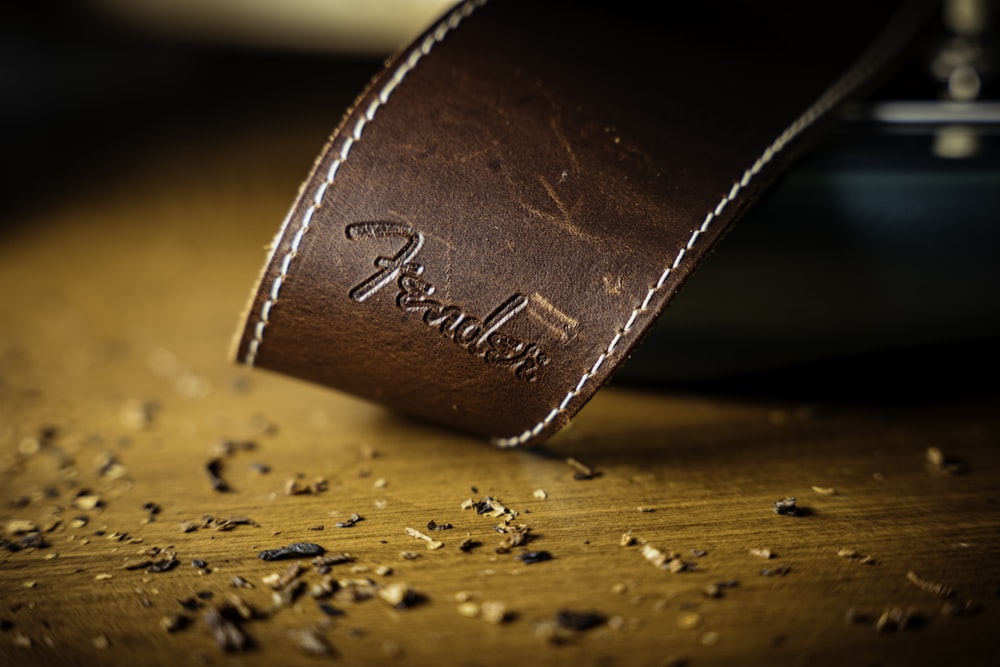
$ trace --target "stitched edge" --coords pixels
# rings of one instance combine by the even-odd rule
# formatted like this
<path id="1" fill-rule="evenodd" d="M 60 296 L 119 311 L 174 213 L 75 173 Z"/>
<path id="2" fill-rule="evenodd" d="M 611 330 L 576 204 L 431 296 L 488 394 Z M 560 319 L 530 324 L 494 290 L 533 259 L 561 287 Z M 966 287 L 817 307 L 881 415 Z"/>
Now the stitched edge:
<path id="1" fill-rule="evenodd" d="M 664 286 L 670 274 L 680 265 L 688 251 L 692 250 L 699 238 L 734 200 L 748 187 L 751 182 L 789 142 L 811 125 L 840 101 L 844 96 L 862 80 L 871 74 L 886 58 L 891 40 L 887 41 L 870 54 L 865 63 L 857 66 L 828 89 L 800 116 L 779 135 L 731 187 L 714 208 L 709 211 L 701 225 L 693 231 L 687 241 L 679 250 L 671 263 L 666 266 L 656 283 L 648 288 L 644 298 L 631 312 L 624 325 L 617 330 L 606 348 L 580 377 L 575 386 L 570 389 L 559 404 L 554 407 L 537 423 L 516 436 L 492 438 L 491 442 L 498 447 L 507 448 L 517 447 L 536 437 L 558 417 L 582 391 L 590 379 L 597 373 L 624 338 L 631 332 L 640 316 L 647 311 L 651 302 Z"/>
<path id="2" fill-rule="evenodd" d="M 372 121 L 379 109 L 386 104 L 390 96 L 404 79 L 428 53 L 465 19 L 489 0 L 466 0 L 438 22 L 434 28 L 428 32 L 418 46 L 412 49 L 407 58 L 396 70 L 355 123 L 353 129 L 343 142 L 338 155 L 327 169 L 326 178 L 315 191 L 312 203 L 302 216 L 289 248 L 281 259 L 279 273 L 272 282 L 268 297 L 261 306 L 243 362 L 246 366 L 253 366 L 263 341 L 264 332 L 269 322 L 272 308 L 278 301 L 282 287 L 300 247 L 303 238 L 310 228 L 314 214 L 322 206 L 322 202 L 340 167 L 346 160 L 355 144 L 360 141 L 365 126 Z"/>

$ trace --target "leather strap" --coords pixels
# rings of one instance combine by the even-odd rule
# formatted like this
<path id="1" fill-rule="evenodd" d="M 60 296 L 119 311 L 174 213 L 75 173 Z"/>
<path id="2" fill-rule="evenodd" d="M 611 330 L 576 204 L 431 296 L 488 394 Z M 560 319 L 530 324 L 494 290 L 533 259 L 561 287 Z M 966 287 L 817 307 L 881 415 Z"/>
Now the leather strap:
<path id="1" fill-rule="evenodd" d="M 566 424 L 628 355 L 686 279 L 732 223 L 789 162 L 830 110 L 883 72 L 929 14 L 928 3 L 907 4 L 901 12 L 880 3 L 668 3 L 657 6 L 666 17 L 644 16 L 641 8 L 590 11 L 575 3 L 565 8 L 532 0 L 469 0 L 460 4 L 388 65 L 356 102 L 325 147 L 276 239 L 238 339 L 236 355 L 243 362 L 346 391 L 405 412 L 487 436 L 502 447 L 542 440 Z"/>

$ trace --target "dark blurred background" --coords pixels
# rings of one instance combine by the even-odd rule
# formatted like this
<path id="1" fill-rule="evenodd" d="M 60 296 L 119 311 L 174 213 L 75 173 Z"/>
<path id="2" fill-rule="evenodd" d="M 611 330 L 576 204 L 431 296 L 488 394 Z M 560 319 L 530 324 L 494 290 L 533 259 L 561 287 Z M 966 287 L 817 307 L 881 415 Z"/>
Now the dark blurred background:
<path id="1" fill-rule="evenodd" d="M 243 126 L 300 113 L 326 116 L 325 129 L 312 150 L 317 151 L 348 105 L 390 54 L 410 40 L 448 6 L 447 0 L 372 3 L 301 0 L 282 2 L 211 0 L 207 2 L 104 0 L 16 0 L 0 5 L 0 146 L 3 158 L 0 186 L 0 220 L 10 225 L 15 210 L 55 194 L 53 184 L 76 189 L 112 176 L 129 162 L 129 154 L 145 144 Z"/>

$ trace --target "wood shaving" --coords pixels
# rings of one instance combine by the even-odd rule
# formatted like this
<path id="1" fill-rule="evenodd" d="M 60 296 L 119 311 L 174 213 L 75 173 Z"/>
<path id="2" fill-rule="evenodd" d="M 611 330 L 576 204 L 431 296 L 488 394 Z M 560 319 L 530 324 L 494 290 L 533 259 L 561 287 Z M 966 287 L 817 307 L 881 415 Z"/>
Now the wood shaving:
<path id="1" fill-rule="evenodd" d="M 244 599 L 234 593 L 230 593 L 226 600 L 227 603 L 236 615 L 246 621 L 259 616 L 256 610 Z"/>
<path id="2" fill-rule="evenodd" d="M 338 528 L 348 528 L 352 527 L 364 519 L 358 513 L 352 513 L 346 520 L 338 522 L 334 525 Z"/>
<path id="3" fill-rule="evenodd" d="M 310 596 L 318 600 L 328 597 L 336 593 L 339 589 L 339 583 L 327 574 L 320 582 L 316 582 L 311 585 L 309 592 Z"/>
<path id="4" fill-rule="evenodd" d="M 190 622 L 190 618 L 182 614 L 176 613 L 160 617 L 159 626 L 164 632 L 171 633 L 177 632 L 185 628 Z"/>
<path id="5" fill-rule="evenodd" d="M 597 474 L 593 467 L 578 460 L 572 457 L 568 457 L 564 462 L 575 471 L 574 479 L 579 480 L 589 480 L 594 478 Z"/>
<path id="6" fill-rule="evenodd" d="M 461 602 L 457 607 L 457 610 L 460 615 L 470 618 L 475 618 L 479 616 L 480 612 L 480 606 L 478 603 L 471 601 Z"/>
<path id="7" fill-rule="evenodd" d="M 402 582 L 396 582 L 380 588 L 377 591 L 378 597 L 391 606 L 395 608 L 401 609 L 413 606 L 420 601 L 420 597 L 412 588 L 409 584 Z"/>
<path id="8" fill-rule="evenodd" d="M 6 525 L 6 533 L 13 535 L 17 535 L 39 531 L 37 525 L 33 522 L 29 520 L 19 519 L 9 521 Z"/>
<path id="9" fill-rule="evenodd" d="M 280 589 L 272 592 L 272 602 L 274 607 L 278 609 L 291 606 L 296 600 L 306 589 L 306 582 L 297 579 Z"/>
<path id="10" fill-rule="evenodd" d="M 454 526 L 450 523 L 438 523 L 433 520 L 429 520 L 426 526 L 428 530 L 451 530 Z"/>
<path id="11" fill-rule="evenodd" d="M 497 553 L 507 553 L 513 548 L 524 544 L 528 542 L 530 538 L 530 527 L 525 524 L 512 525 L 505 528 L 504 536 L 497 549 Z"/>
<path id="12" fill-rule="evenodd" d="M 437 550 L 444 546 L 443 542 L 436 540 L 425 534 L 415 529 L 407 527 L 403 529 L 406 534 L 417 539 L 427 542 L 427 550 Z"/>
<path id="13" fill-rule="evenodd" d="M 641 548 L 640 552 L 644 558 L 655 566 L 664 569 L 669 569 L 674 561 L 679 561 L 679 553 L 672 551 L 666 552 L 645 542 L 644 540 L 640 540 Z"/>
<path id="14" fill-rule="evenodd" d="M 948 475 L 955 475 L 963 472 L 963 467 L 961 463 L 947 457 L 941 449 L 937 447 L 929 447 L 926 452 L 925 456 L 927 463 L 939 472 Z"/>
<path id="15" fill-rule="evenodd" d="M 101 496 L 94 494 L 84 494 L 76 497 L 73 501 L 73 506 L 84 511 L 91 511 L 103 505 Z"/>
<path id="16" fill-rule="evenodd" d="M 310 561 L 319 574 L 327 574 L 333 565 L 352 562 L 356 559 L 350 554 L 345 552 L 339 553 L 330 553 L 315 557 Z"/>
<path id="17" fill-rule="evenodd" d="M 925 457 L 927 462 L 933 466 L 939 467 L 944 465 L 946 460 L 944 453 L 939 447 L 929 447 L 926 451 Z"/>
<path id="18" fill-rule="evenodd" d="M 161 573 L 169 571 L 173 569 L 181 562 L 176 558 L 176 554 L 172 553 L 168 553 L 166 558 L 151 563 L 146 567 L 146 571 L 152 573 Z"/>
<path id="19" fill-rule="evenodd" d="M 697 628 L 702 623 L 702 618 L 699 613 L 692 611 L 683 611 L 678 614 L 677 624 L 680 629 L 685 630 L 689 630 Z"/>
<path id="20" fill-rule="evenodd" d="M 922 623 L 923 618 L 919 613 L 909 609 L 903 609 L 899 607 L 887 607 L 880 616 L 875 624 L 875 630 L 880 634 L 885 634 L 903 630 L 913 627 Z"/>
<path id="21" fill-rule="evenodd" d="M 838 550 L 838 556 L 859 563 L 872 565 L 876 563 L 875 559 L 869 555 L 863 554 L 852 548 L 843 548 Z"/>
<path id="22" fill-rule="evenodd" d="M 470 499 L 462 503 L 462 509 L 474 509 L 478 515 L 487 515 L 493 518 L 502 518 L 503 521 L 508 523 L 517 517 L 518 513 L 506 507 L 502 501 L 492 496 L 487 496 L 481 500 L 477 501 Z"/>
<path id="23" fill-rule="evenodd" d="M 977 614 L 981 611 L 982 606 L 979 602 L 972 600 L 966 600 L 961 602 L 954 600 L 947 600 L 942 607 L 941 613 L 946 616 L 968 616 Z"/>
<path id="24" fill-rule="evenodd" d="M 313 493 L 312 487 L 299 481 L 298 479 L 293 478 L 286 480 L 283 491 L 285 495 L 290 496 L 304 495 Z"/>
<path id="25" fill-rule="evenodd" d="M 502 624 L 510 618 L 510 614 L 508 613 L 506 603 L 499 601 L 483 601 L 480 606 L 480 617 L 487 622 L 494 624 Z"/>
<path id="26" fill-rule="evenodd" d="M 250 642 L 248 637 L 234 621 L 224 616 L 223 611 L 216 607 L 210 607 L 205 613 L 203 618 L 219 648 L 225 652 L 240 652 L 249 648 Z"/>
<path id="27" fill-rule="evenodd" d="M 215 492 L 227 492 L 231 490 L 230 485 L 222 478 L 222 471 L 224 463 L 222 458 L 212 458 L 205 466 L 205 470 L 212 488 Z"/>
<path id="28" fill-rule="evenodd" d="M 285 588 L 289 584 L 300 576 L 304 569 L 302 565 L 298 563 L 293 563 L 282 573 L 273 573 L 262 577 L 262 582 L 269 587 L 275 590 L 279 590 Z"/>
<path id="29" fill-rule="evenodd" d="M 325 548 L 315 543 L 299 542 L 282 547 L 261 551 L 258 555 L 259 558 L 266 561 L 282 559 L 307 557 L 312 556 L 322 556 L 325 552 Z"/>
<path id="30" fill-rule="evenodd" d="M 334 593 L 337 600 L 344 602 L 357 602 L 374 598 L 378 590 L 378 586 L 376 582 L 369 578 L 355 578 L 353 579 L 340 579 L 336 581 L 336 589 Z"/>
<path id="31" fill-rule="evenodd" d="M 954 589 L 942 583 L 937 582 L 933 582 L 923 578 L 912 570 L 906 573 L 906 579 L 912 584 L 918 588 L 926 592 L 941 598 L 951 598 L 955 593 Z"/>
<path id="32" fill-rule="evenodd" d="M 838 491 L 833 487 L 824 487 L 813 485 L 811 488 L 815 493 L 826 496 L 831 496 L 838 495 Z"/>
<path id="33" fill-rule="evenodd" d="M 595 612 L 588 611 L 582 612 L 563 609 L 557 612 L 554 619 L 556 627 L 577 632 L 581 632 L 589 630 L 605 624 L 608 621 L 605 615 Z"/>
<path id="34" fill-rule="evenodd" d="M 135 558 L 126 560 L 123 565 L 123 568 L 127 570 L 136 570 L 148 567 L 153 562 L 148 558 Z"/>
<path id="35" fill-rule="evenodd" d="M 773 510 L 776 514 L 790 516 L 796 516 L 798 513 L 798 509 L 796 505 L 796 497 L 787 497 L 785 498 L 774 502 Z"/>
<path id="36" fill-rule="evenodd" d="M 550 552 L 546 551 L 529 551 L 519 554 L 516 558 L 528 565 L 542 562 L 554 559 Z"/>
<path id="37" fill-rule="evenodd" d="M 288 632 L 288 636 L 298 649 L 304 654 L 317 657 L 330 657 L 336 654 L 333 648 L 323 635 L 322 636 L 316 628 L 305 628 L 303 629 L 293 629 Z"/>

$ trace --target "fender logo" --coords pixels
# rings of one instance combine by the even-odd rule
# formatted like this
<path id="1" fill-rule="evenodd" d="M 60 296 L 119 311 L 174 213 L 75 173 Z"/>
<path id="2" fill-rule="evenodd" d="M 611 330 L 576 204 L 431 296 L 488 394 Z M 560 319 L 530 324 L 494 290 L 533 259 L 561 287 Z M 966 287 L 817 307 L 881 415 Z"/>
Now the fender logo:
<path id="1" fill-rule="evenodd" d="M 518 379 L 530 382 L 535 381 L 540 368 L 548 363 L 547 357 L 536 344 L 519 340 L 500 331 L 502 327 L 526 307 L 529 299 L 522 294 L 513 294 L 484 318 L 480 319 L 468 314 L 459 306 L 434 299 L 435 287 L 423 278 L 424 266 L 414 261 L 425 240 L 423 234 L 407 224 L 391 222 L 368 222 L 348 225 L 345 230 L 347 238 L 353 240 L 390 238 L 395 237 L 406 241 L 401 249 L 392 256 L 377 255 L 374 261 L 376 272 L 350 290 L 349 297 L 356 302 L 364 302 L 394 281 L 398 290 L 395 302 L 398 308 L 405 312 L 422 314 L 422 322 L 470 353 L 495 366 L 508 368 Z"/>

